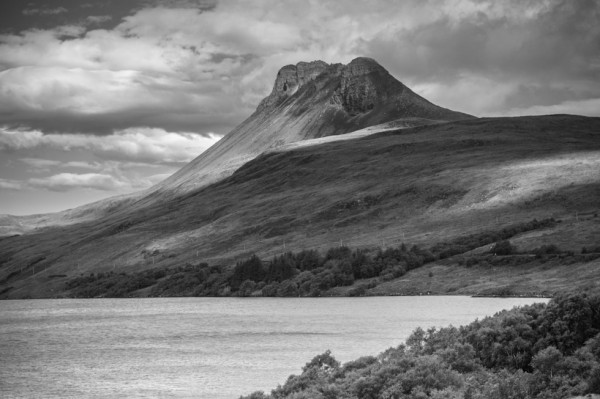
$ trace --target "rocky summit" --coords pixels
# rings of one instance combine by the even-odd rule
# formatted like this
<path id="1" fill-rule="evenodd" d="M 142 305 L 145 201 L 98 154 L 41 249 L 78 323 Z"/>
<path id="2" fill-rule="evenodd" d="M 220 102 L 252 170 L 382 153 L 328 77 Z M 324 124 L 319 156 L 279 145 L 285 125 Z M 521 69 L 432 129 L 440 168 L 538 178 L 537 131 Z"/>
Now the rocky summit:
<path id="1" fill-rule="evenodd" d="M 301 62 L 296 65 L 288 65 L 281 68 L 277 75 L 273 89 L 270 95 L 263 99 L 257 108 L 257 113 L 276 104 L 296 93 L 298 89 L 314 79 L 326 70 L 330 65 L 322 61 L 314 61 L 312 62 Z"/>
<path id="2" fill-rule="evenodd" d="M 281 105 L 289 98 L 292 102 L 296 93 L 303 88 L 310 94 L 310 100 L 318 102 L 323 99 L 327 100 L 324 105 L 331 108 L 344 111 L 348 117 L 353 117 L 368 113 L 379 106 L 389 106 L 391 101 L 395 107 L 395 111 L 389 114 L 398 117 L 426 117 L 444 120 L 467 119 L 470 115 L 449 110 L 436 106 L 413 92 L 395 78 L 372 58 L 360 57 L 346 65 L 340 64 L 334 64 L 330 65 L 322 61 L 301 62 L 296 65 L 288 65 L 281 68 L 277 75 L 272 92 L 259 105 L 256 112 L 260 113 L 270 108 Z M 296 97 L 302 97 L 302 93 Z"/>

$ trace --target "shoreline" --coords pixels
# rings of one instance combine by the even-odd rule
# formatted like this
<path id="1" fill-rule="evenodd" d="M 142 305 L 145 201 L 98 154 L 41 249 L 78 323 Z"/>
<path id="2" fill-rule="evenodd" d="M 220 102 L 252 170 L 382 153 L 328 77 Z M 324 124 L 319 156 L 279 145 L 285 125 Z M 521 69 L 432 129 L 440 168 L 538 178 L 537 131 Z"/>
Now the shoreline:
<path id="1" fill-rule="evenodd" d="M 363 298 L 401 297 L 459 297 L 482 298 L 504 298 L 508 299 L 512 298 L 529 299 L 527 298 L 551 299 L 559 293 L 550 296 L 543 294 L 513 295 L 474 294 L 455 294 L 450 293 L 446 294 L 398 294 L 376 295 L 348 296 L 339 295 L 321 296 L 140 296 L 118 297 L 51 297 L 29 298 L 1 298 L 0 301 L 38 300 L 77 300 L 116 299 L 160 299 L 189 298 L 217 298 L 221 299 L 225 298 L 246 299 L 250 300 L 255 299 L 267 298 L 276 299 L 319 299 L 342 298 L 354 299 Z"/>

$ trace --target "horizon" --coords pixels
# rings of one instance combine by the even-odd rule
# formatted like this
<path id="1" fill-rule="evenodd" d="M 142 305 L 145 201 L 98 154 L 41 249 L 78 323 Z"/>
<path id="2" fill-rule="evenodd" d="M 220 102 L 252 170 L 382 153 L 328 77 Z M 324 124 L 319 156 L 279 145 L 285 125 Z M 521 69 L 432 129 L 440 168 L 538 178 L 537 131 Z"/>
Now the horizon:
<path id="1" fill-rule="evenodd" d="M 266 1 L 247 5 L 237 1 L 139 1 L 124 3 L 116 1 L 36 1 L 24 3 L 12 0 L 3 4 L 0 50 L 0 214 L 29 215 L 61 211 L 117 195 L 141 191 L 163 180 L 206 150 L 247 117 L 270 92 L 278 70 L 285 65 L 316 60 L 345 64 L 359 56 L 373 58 L 405 85 L 434 104 L 481 117 L 553 114 L 561 113 L 600 117 L 600 29 L 595 22 L 600 14 L 600 4 L 592 0 L 577 2 L 560 1 L 526 4 L 516 1 L 504 3 L 447 0 L 434 6 L 417 1 L 396 2 L 323 2 L 306 8 L 293 2 Z"/>

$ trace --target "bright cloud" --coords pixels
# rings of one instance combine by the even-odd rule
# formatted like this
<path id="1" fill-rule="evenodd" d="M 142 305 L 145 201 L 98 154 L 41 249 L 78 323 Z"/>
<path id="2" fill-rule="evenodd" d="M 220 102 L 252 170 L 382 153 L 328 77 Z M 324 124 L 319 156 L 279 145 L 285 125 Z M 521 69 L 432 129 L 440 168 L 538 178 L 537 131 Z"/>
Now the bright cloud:
<path id="1" fill-rule="evenodd" d="M 38 131 L 11 130 L 4 128 L 0 128 L 0 150 L 20 150 L 38 148 L 50 148 L 65 151 L 76 149 L 84 149 L 103 159 L 128 160 L 150 163 L 184 163 L 191 160 L 215 143 L 221 137 L 211 134 L 207 137 L 192 133 L 179 133 L 167 132 L 161 129 L 141 128 L 131 128 L 116 132 L 108 136 L 98 136 L 79 134 L 44 134 Z M 39 165 L 41 161 L 28 159 L 30 163 L 35 162 Z"/>
<path id="2" fill-rule="evenodd" d="M 67 191 L 74 188 L 87 188 L 108 191 L 114 191 L 124 188 L 128 186 L 127 182 L 122 181 L 115 177 L 107 174 L 89 173 L 83 174 L 65 173 L 61 173 L 44 178 L 33 178 L 28 180 L 28 185 L 32 187 L 36 187 L 48 189 L 54 191 Z"/>
<path id="3" fill-rule="evenodd" d="M 31 192 L 36 191 L 46 191 L 61 192 L 86 190 L 109 191 L 115 193 L 120 193 L 146 189 L 170 176 L 174 170 L 169 173 L 160 173 L 143 176 L 135 173 L 129 173 L 130 165 L 112 162 L 94 165 L 89 169 L 96 169 L 100 172 L 88 173 L 82 173 L 62 172 L 39 177 L 33 177 L 25 180 L 5 179 L 0 179 L 0 188 L 6 190 Z M 85 168 L 90 165 L 80 165 L 70 162 L 58 164 L 62 168 Z M 48 169 L 38 169 L 38 171 L 47 173 Z M 42 162 L 50 160 L 36 160 Z M 25 162 L 30 163 L 30 159 Z"/>

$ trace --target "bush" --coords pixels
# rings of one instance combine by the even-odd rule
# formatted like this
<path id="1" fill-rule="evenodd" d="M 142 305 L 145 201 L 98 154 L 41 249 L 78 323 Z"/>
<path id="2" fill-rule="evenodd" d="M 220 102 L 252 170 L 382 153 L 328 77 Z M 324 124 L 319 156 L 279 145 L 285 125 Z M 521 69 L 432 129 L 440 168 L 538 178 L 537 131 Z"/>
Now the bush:
<path id="1" fill-rule="evenodd" d="M 514 254 L 516 251 L 516 247 L 511 244 L 509 240 L 504 240 L 496 242 L 490 251 L 490 253 L 501 256 Z"/>
<path id="2" fill-rule="evenodd" d="M 536 256 L 536 258 L 542 258 L 548 255 L 556 255 L 561 253 L 562 252 L 557 246 L 553 244 L 548 244 L 550 245 L 541 245 L 543 246 L 537 248 L 532 251 Z"/>

